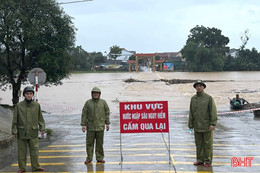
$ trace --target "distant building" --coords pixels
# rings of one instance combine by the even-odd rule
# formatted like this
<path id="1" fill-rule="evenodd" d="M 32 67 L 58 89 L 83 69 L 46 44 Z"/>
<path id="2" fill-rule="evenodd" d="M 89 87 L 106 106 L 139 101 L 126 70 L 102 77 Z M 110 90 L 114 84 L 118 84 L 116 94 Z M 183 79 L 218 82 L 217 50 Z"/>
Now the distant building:
<path id="1" fill-rule="evenodd" d="M 162 58 L 166 61 L 182 61 L 182 56 L 181 52 L 166 52 L 162 53 L 157 53 L 158 56 Z"/>
<path id="2" fill-rule="evenodd" d="M 120 55 L 118 55 L 118 56 L 115 61 L 114 59 L 113 59 L 109 57 L 108 56 L 107 63 L 113 63 L 120 64 L 121 62 L 126 63 L 127 63 L 127 62 L 131 56 L 135 54 L 137 52 L 133 51 L 129 51 L 124 48 L 122 48 L 122 51 Z"/>
<path id="3" fill-rule="evenodd" d="M 182 57 L 182 56 L 181 52 L 166 52 L 162 53 L 157 53 L 157 57 L 158 55 L 159 57 L 164 59 L 166 63 L 167 62 L 173 63 L 175 71 L 176 70 L 181 70 L 183 69 L 185 65 L 185 61 Z"/>
<path id="4" fill-rule="evenodd" d="M 124 48 L 123 48 L 121 53 L 116 59 L 116 61 L 127 62 L 127 59 L 128 61 L 130 57 L 136 53 L 135 51 L 129 51 Z"/>
<path id="5" fill-rule="evenodd" d="M 238 53 L 239 49 L 235 49 L 234 48 L 230 49 L 230 50 L 227 54 L 227 56 L 230 56 L 234 58 L 238 57 Z"/>

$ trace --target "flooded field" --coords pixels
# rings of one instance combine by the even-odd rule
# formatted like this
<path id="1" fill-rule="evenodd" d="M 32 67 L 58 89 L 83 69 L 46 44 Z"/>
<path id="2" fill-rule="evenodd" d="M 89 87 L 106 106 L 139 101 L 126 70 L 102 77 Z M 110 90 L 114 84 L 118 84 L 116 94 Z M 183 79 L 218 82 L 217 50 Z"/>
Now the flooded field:
<path id="1" fill-rule="evenodd" d="M 90 91 L 95 86 L 99 87 L 102 91 L 101 97 L 107 100 L 112 113 L 119 113 L 119 102 L 124 101 L 144 101 L 165 100 L 169 102 L 169 111 L 173 111 L 184 112 L 188 111 L 190 98 L 196 93 L 192 83 L 180 84 L 168 84 L 162 81 L 155 81 L 153 80 L 168 79 L 187 79 L 194 80 L 198 79 L 207 80 L 221 80 L 221 82 L 208 82 L 205 92 L 213 96 L 217 105 L 219 111 L 230 111 L 228 97 L 233 98 L 237 92 L 238 93 L 249 102 L 251 103 L 260 101 L 260 72 L 213 72 L 205 73 L 183 72 L 143 72 L 137 73 L 134 72 L 130 73 L 86 73 L 72 74 L 69 79 L 63 80 L 63 85 L 49 87 L 41 86 L 39 90 L 39 101 L 42 105 L 43 109 L 49 113 L 54 114 L 79 114 L 86 100 L 90 98 Z M 1 104 L 11 104 L 11 90 L 4 91 L 0 91 Z M 130 78 L 142 81 L 144 82 L 137 82 L 127 83 L 123 81 Z"/>

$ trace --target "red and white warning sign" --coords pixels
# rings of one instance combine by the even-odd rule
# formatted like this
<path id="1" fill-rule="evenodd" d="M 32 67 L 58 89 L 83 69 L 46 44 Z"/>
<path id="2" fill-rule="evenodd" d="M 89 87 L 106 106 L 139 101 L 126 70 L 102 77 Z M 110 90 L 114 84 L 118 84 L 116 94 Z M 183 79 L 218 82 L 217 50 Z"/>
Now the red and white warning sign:
<path id="1" fill-rule="evenodd" d="M 163 132 L 168 133 L 169 131 L 168 110 L 168 102 L 166 101 L 150 101 L 148 102 L 120 102 L 120 132 L 123 133 L 150 133 Z"/>

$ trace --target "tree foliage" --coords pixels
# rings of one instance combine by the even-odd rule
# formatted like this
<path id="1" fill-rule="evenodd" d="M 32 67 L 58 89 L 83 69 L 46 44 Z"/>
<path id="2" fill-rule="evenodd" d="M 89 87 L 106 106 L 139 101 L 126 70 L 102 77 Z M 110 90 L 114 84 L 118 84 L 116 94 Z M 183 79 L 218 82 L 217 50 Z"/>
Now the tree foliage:
<path id="1" fill-rule="evenodd" d="M 121 54 L 123 49 L 116 45 L 115 45 L 111 47 L 110 48 L 109 56 L 113 59 L 116 60 L 117 57 Z"/>
<path id="2" fill-rule="evenodd" d="M 69 49 L 74 45 L 75 37 L 75 28 L 71 20 L 71 17 L 66 14 L 58 5 L 55 0 L 30 0 L 20 1 L 22 0 L 13 1 L 7 0 L 9 1 L 1 1 L 0 6 L 0 78 L 1 86 L 5 86 L 10 85 L 13 90 L 13 104 L 15 104 L 19 101 L 18 92 L 21 88 L 21 84 L 25 82 L 29 71 L 35 67 L 40 67 L 47 73 L 47 84 L 59 84 L 61 80 L 72 70 L 71 61 L 71 56 L 69 56 Z"/>
<path id="3" fill-rule="evenodd" d="M 106 61 L 106 57 L 100 52 L 95 52 L 89 53 L 82 48 L 81 46 L 77 46 L 77 47 L 71 49 L 70 54 L 72 56 L 73 62 L 73 70 L 85 71 L 89 71 L 90 70 L 95 66 L 105 62 Z"/>
<path id="4" fill-rule="evenodd" d="M 239 56 L 235 57 L 228 56 L 227 61 L 226 61 L 224 70 L 229 71 L 259 71 L 260 69 L 260 52 L 259 52 L 254 48 L 251 49 L 253 50 L 245 49 L 241 49 L 238 51 L 238 55 Z"/>
<path id="5" fill-rule="evenodd" d="M 72 48 L 70 51 L 70 55 L 72 56 L 73 62 L 73 70 L 86 70 L 88 67 L 90 57 L 88 53 L 80 46 L 79 46 Z"/>
<path id="6" fill-rule="evenodd" d="M 240 38 L 242 42 L 242 44 L 239 49 L 238 49 L 235 57 L 232 57 L 230 54 L 227 58 L 227 60 L 224 67 L 224 70 L 229 71 L 259 71 L 260 69 L 260 52 L 259 52 L 254 48 L 251 49 L 253 50 L 245 49 L 245 47 L 251 35 L 249 34 L 249 30 L 247 29 L 241 34 Z"/>
<path id="7" fill-rule="evenodd" d="M 224 66 L 226 55 L 226 54 L 229 50 L 229 47 L 225 46 L 229 43 L 229 38 L 222 35 L 220 30 L 216 28 L 211 28 L 197 25 L 197 26 L 193 28 L 190 30 L 191 34 L 189 35 L 185 45 L 181 52 L 184 58 L 186 58 L 188 69 L 188 70 L 193 71 L 222 71 Z"/>
<path id="8" fill-rule="evenodd" d="M 93 62 L 93 65 L 100 65 L 102 63 L 106 62 L 106 57 L 104 56 L 103 55 L 101 52 L 93 52 L 93 54 L 92 52 L 90 57 Z"/>

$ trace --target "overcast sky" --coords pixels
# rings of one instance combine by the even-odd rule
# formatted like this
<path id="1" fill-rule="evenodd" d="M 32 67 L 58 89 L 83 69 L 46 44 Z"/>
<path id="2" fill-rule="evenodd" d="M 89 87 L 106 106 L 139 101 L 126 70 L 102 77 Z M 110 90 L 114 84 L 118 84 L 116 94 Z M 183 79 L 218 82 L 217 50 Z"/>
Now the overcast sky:
<path id="1" fill-rule="evenodd" d="M 109 46 L 117 45 L 128 50 L 136 51 L 138 53 L 171 52 L 176 52 L 181 50 L 185 44 L 191 29 L 198 25 L 202 25 L 206 27 L 214 27 L 222 30 L 222 34 L 230 39 L 228 46 L 231 48 L 239 48 L 242 44 L 240 37 L 247 28 L 251 36 L 246 47 L 250 49 L 254 47 L 260 52 L 260 0 L 184 0 L 180 1 L 174 0 L 92 0 L 94 1 L 61 5 L 67 14 L 74 18 L 73 21 L 77 29 L 76 42 L 76 46 L 81 45 L 86 51 L 90 52 L 95 51 L 104 53 L 105 51 L 109 52 Z M 58 2 L 68 2 L 77 0 L 58 0 Z"/>

